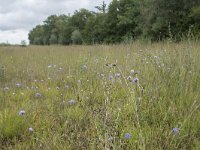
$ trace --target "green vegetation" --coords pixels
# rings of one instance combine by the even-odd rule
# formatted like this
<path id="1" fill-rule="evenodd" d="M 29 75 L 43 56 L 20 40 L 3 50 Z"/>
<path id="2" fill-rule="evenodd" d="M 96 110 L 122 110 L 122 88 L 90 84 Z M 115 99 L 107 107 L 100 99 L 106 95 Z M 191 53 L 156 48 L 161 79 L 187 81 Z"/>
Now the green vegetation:
<path id="1" fill-rule="evenodd" d="M 187 150 L 194 149 L 200 149 L 200 81 L 200 43 L 188 41 L 177 44 L 169 42 L 161 43 L 148 44 L 137 42 L 125 45 L 70 46 L 54 46 L 0 47 L 0 145 L 0 149 L 30 149 L 34 150 L 87 149 L 145 149 L 149 150 L 162 149 L 183 149 Z M 67 44 L 67 40 L 63 39 Z"/>
<path id="2" fill-rule="evenodd" d="M 42 25 L 38 25 L 30 31 L 29 36 L 30 44 L 37 45 L 43 45 L 58 44 L 67 45 L 73 43 L 82 44 L 80 43 L 89 44 L 114 43 L 126 42 L 140 39 L 155 41 L 161 41 L 169 38 L 175 41 L 180 41 L 188 38 L 199 39 L 200 35 L 200 0 L 114 0 L 107 6 L 104 1 L 100 6 L 96 6 L 97 11 L 95 12 L 84 9 L 76 10 L 73 15 L 52 15 L 47 18 Z M 77 30 L 81 36 L 81 41 L 77 42 L 74 42 L 73 33 L 77 33 Z"/>

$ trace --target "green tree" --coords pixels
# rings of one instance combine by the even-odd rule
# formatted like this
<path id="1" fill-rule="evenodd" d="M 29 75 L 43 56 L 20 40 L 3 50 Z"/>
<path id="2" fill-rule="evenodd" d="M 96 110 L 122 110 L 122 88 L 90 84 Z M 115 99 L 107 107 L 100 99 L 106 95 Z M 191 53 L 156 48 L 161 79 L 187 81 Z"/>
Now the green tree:
<path id="1" fill-rule="evenodd" d="M 76 30 L 72 32 L 71 41 L 72 39 L 73 44 L 82 44 L 82 36 L 80 31 L 78 30 Z"/>
<path id="2" fill-rule="evenodd" d="M 51 45 L 56 44 L 58 44 L 58 40 L 56 35 L 52 34 L 50 37 L 49 41 Z"/>

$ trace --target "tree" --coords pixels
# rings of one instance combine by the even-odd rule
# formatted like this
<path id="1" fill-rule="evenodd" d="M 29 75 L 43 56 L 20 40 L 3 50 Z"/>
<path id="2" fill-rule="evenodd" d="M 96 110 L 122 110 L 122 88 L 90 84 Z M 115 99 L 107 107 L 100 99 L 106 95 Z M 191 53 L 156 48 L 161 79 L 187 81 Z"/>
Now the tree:
<path id="1" fill-rule="evenodd" d="M 51 45 L 56 44 L 58 44 L 58 40 L 56 35 L 54 34 L 53 33 L 50 37 L 49 41 Z"/>
<path id="2" fill-rule="evenodd" d="M 103 3 L 99 6 L 95 6 L 95 8 L 99 11 L 104 14 L 106 13 L 106 6 L 107 6 L 104 0 Z"/>
<path id="3" fill-rule="evenodd" d="M 27 45 L 27 44 L 25 40 L 22 40 L 20 44 L 22 47 L 26 47 Z"/>
<path id="4" fill-rule="evenodd" d="M 82 36 L 79 30 L 76 30 L 72 32 L 71 41 L 72 39 L 73 44 L 82 44 Z"/>

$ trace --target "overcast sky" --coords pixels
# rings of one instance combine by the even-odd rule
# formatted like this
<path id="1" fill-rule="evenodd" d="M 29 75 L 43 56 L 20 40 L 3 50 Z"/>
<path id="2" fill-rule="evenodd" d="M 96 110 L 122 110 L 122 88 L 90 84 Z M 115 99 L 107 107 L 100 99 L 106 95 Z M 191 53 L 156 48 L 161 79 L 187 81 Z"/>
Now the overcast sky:
<path id="1" fill-rule="evenodd" d="M 78 10 L 81 8 L 85 8 L 90 10 L 94 10 L 94 6 L 100 5 L 101 4 L 103 0 L 4 0 L 0 0 L 0 43 L 9 41 L 7 42 L 14 44 L 18 44 L 22 41 L 20 40 L 26 40 L 28 43 L 28 33 L 31 29 L 37 25 L 42 23 L 49 15 L 56 14 L 69 14 L 67 13 L 73 14 L 74 10 Z M 108 5 L 112 0 L 104 0 Z"/>

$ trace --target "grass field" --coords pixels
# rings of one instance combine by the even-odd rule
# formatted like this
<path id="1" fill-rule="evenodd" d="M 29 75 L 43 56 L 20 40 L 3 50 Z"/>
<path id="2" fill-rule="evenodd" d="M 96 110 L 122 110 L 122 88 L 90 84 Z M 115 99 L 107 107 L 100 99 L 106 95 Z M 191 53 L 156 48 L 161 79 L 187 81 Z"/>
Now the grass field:
<path id="1" fill-rule="evenodd" d="M 80 150 L 87 149 L 96 150 L 100 149 L 129 150 L 139 149 L 144 150 L 155 150 L 159 149 L 170 150 L 180 149 L 187 150 L 193 149 L 196 150 L 200 149 L 200 43 L 196 42 L 168 43 L 146 44 L 137 42 L 129 45 L 66 46 L 56 46 L 0 47 L 0 149 L 33 150 L 71 150 Z"/>

